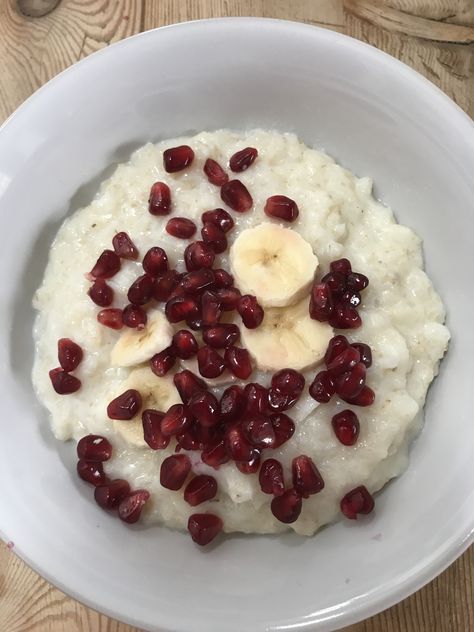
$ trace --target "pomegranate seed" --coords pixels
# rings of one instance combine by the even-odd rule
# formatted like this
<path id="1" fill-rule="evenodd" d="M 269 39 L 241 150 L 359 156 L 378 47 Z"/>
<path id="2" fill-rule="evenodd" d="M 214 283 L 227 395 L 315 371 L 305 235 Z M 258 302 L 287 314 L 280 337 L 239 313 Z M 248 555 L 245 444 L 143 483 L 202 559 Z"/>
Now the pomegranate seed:
<path id="1" fill-rule="evenodd" d="M 207 390 L 205 382 L 200 378 L 188 370 L 185 370 L 175 374 L 173 379 L 175 387 L 177 389 L 183 403 L 187 405 L 195 393 L 200 391 Z"/>
<path id="2" fill-rule="evenodd" d="M 237 378 L 245 380 L 251 375 L 253 369 L 249 354 L 246 349 L 233 346 L 226 348 L 224 356 L 225 363 L 227 367 Z"/>
<path id="3" fill-rule="evenodd" d="M 350 446 L 354 445 L 357 441 L 359 435 L 360 427 L 359 421 L 357 415 L 352 410 L 347 409 L 333 416 L 331 424 L 338 439 L 343 445 Z"/>
<path id="4" fill-rule="evenodd" d="M 121 258 L 131 260 L 136 260 L 138 257 L 138 250 L 134 243 L 126 232 L 119 232 L 113 237 L 112 242 L 115 253 Z"/>
<path id="5" fill-rule="evenodd" d="M 330 364 L 334 359 L 348 347 L 349 347 L 349 343 L 346 337 L 342 335 L 337 335 L 330 340 L 325 354 L 324 359 L 326 365 Z"/>
<path id="6" fill-rule="evenodd" d="M 62 338 L 58 340 L 58 357 L 61 367 L 67 372 L 75 370 L 83 359 L 83 351 L 79 345 L 68 338 Z"/>
<path id="7" fill-rule="evenodd" d="M 202 296 L 201 303 L 202 321 L 205 326 L 212 326 L 217 324 L 221 315 L 220 302 L 215 294 L 211 292 L 206 290 Z"/>
<path id="8" fill-rule="evenodd" d="M 343 514 L 350 519 L 357 519 L 357 514 L 368 514 L 372 512 L 375 506 L 374 499 L 368 491 L 365 486 L 359 486 L 347 493 L 342 499 L 340 503 L 340 507 Z"/>
<path id="9" fill-rule="evenodd" d="M 228 455 L 235 461 L 249 462 L 252 461 L 259 456 L 259 450 L 248 441 L 245 436 L 243 430 L 240 426 L 235 425 L 227 427 L 226 431 L 225 440 L 225 445 Z"/>
<path id="10" fill-rule="evenodd" d="M 234 282 L 234 277 L 225 270 L 221 269 L 214 269 L 214 284 L 217 289 L 228 288 L 232 286 Z"/>
<path id="11" fill-rule="evenodd" d="M 357 405 L 363 407 L 372 405 L 375 399 L 375 394 L 371 388 L 365 385 L 357 396 L 351 398 L 347 398 L 345 401 L 353 405 Z"/>
<path id="12" fill-rule="evenodd" d="M 360 327 L 362 323 L 361 319 L 356 309 L 347 305 L 341 304 L 336 304 L 333 313 L 329 319 L 329 323 L 332 327 L 340 329 L 352 329 Z"/>
<path id="13" fill-rule="evenodd" d="M 259 481 L 262 492 L 276 496 L 281 496 L 284 492 L 284 480 L 283 469 L 281 463 L 275 459 L 267 459 L 262 464 L 259 475 Z"/>
<path id="14" fill-rule="evenodd" d="M 240 334 L 238 326 L 234 324 L 218 324 L 214 326 L 206 328 L 203 333 L 203 340 L 210 347 L 218 349 L 226 348 L 230 346 L 239 338 Z"/>
<path id="15" fill-rule="evenodd" d="M 292 369 L 282 369 L 273 375 L 271 381 L 271 386 L 279 390 L 283 393 L 292 395 L 297 398 L 300 396 L 305 384 L 305 378 L 298 372 Z"/>
<path id="16" fill-rule="evenodd" d="M 247 147 L 237 152 L 231 157 L 229 161 L 229 165 L 230 169 L 234 172 L 243 172 L 254 162 L 258 155 L 258 149 L 251 147 Z"/>
<path id="17" fill-rule="evenodd" d="M 370 346 L 364 343 L 353 343 L 351 346 L 359 352 L 360 356 L 360 360 L 368 369 L 372 364 L 372 354 Z"/>
<path id="18" fill-rule="evenodd" d="M 267 411 L 268 397 L 268 389 L 257 383 L 250 383 L 245 385 L 244 392 L 246 399 L 246 412 L 251 415 L 259 414 L 263 414 Z"/>
<path id="19" fill-rule="evenodd" d="M 246 437 L 251 444 L 258 448 L 273 448 L 276 439 L 274 429 L 270 419 L 261 415 L 256 414 L 245 418 L 242 423 L 242 428 Z"/>
<path id="20" fill-rule="evenodd" d="M 129 389 L 110 402 L 107 408 L 107 414 L 109 418 L 116 420 L 130 420 L 138 413 L 142 405 L 142 399 L 140 393 L 134 389 Z"/>
<path id="21" fill-rule="evenodd" d="M 196 317 L 197 318 L 186 319 L 186 324 L 189 328 L 190 329 L 194 331 L 202 331 L 205 327 L 202 318 Z"/>
<path id="22" fill-rule="evenodd" d="M 357 397 L 362 390 L 365 384 L 366 368 L 364 364 L 360 362 L 350 371 L 347 372 L 338 377 L 336 381 L 336 393 L 343 399 L 351 399 Z"/>
<path id="23" fill-rule="evenodd" d="M 191 425 L 193 418 L 191 413 L 187 406 L 180 404 L 173 404 L 165 414 L 161 422 L 161 431 L 164 436 L 169 436 L 181 433 Z"/>
<path id="24" fill-rule="evenodd" d="M 227 240 L 224 233 L 216 224 L 209 222 L 205 222 L 201 230 L 201 235 L 204 242 L 217 254 L 224 252 L 228 247 Z"/>
<path id="25" fill-rule="evenodd" d="M 210 183 L 211 183 L 217 186 L 221 186 L 228 182 L 229 178 L 227 174 L 224 170 L 215 160 L 208 158 L 205 163 L 203 169 Z"/>
<path id="26" fill-rule="evenodd" d="M 107 482 L 107 478 L 104 472 L 102 462 L 96 461 L 91 461 L 80 459 L 77 464 L 77 472 L 79 477 L 83 480 L 95 486 L 102 485 Z"/>
<path id="27" fill-rule="evenodd" d="M 231 311 L 236 309 L 241 297 L 241 293 L 237 288 L 233 287 L 219 289 L 214 292 L 218 298 L 221 304 L 222 311 Z"/>
<path id="28" fill-rule="evenodd" d="M 225 368 L 225 364 L 224 360 L 215 350 L 207 346 L 200 348 L 197 355 L 199 371 L 202 376 L 208 378 L 215 378 L 221 375 Z"/>
<path id="29" fill-rule="evenodd" d="M 220 419 L 220 411 L 219 404 L 215 396 L 210 391 L 202 391 L 194 394 L 189 403 L 189 407 L 193 415 L 201 425 L 208 427 L 214 426 Z"/>
<path id="30" fill-rule="evenodd" d="M 169 299 L 172 292 L 176 287 L 180 280 L 180 276 L 175 270 L 171 270 L 166 272 L 158 278 L 155 281 L 153 293 L 155 300 L 162 302 Z"/>
<path id="31" fill-rule="evenodd" d="M 276 449 L 282 445 L 292 437 L 295 431 L 295 426 L 293 421 L 286 415 L 282 413 L 275 413 L 270 415 L 270 419 L 272 423 L 275 434 L 275 443 L 273 447 Z"/>
<path id="32" fill-rule="evenodd" d="M 198 344 L 193 334 L 189 330 L 182 329 L 175 333 L 172 340 L 172 345 L 175 355 L 181 359 L 186 359 L 190 358 L 196 354 L 198 350 Z"/>
<path id="33" fill-rule="evenodd" d="M 299 210 L 295 201 L 283 195 L 275 195 L 268 198 L 265 204 L 264 211 L 267 216 L 286 221 L 291 222 L 295 221 L 299 214 Z"/>
<path id="34" fill-rule="evenodd" d="M 89 461 L 98 461 L 102 462 L 110 459 L 112 452 L 112 447 L 109 441 L 104 437 L 98 435 L 90 434 L 81 438 L 77 445 L 77 455 L 79 459 L 83 459 Z"/>
<path id="35" fill-rule="evenodd" d="M 176 437 L 177 444 L 176 445 L 175 452 L 178 452 L 182 449 L 191 451 L 196 450 L 202 449 L 202 443 L 200 439 L 197 435 L 196 428 L 196 422 L 193 423 L 185 432 L 177 434 Z"/>
<path id="36" fill-rule="evenodd" d="M 333 304 L 331 292 L 328 285 L 325 283 L 321 283 L 317 284 L 314 284 L 311 290 L 309 309 L 310 318 L 323 322 L 327 321 L 330 317 L 333 311 Z"/>
<path id="37" fill-rule="evenodd" d="M 98 322 L 105 326 L 115 330 L 119 330 L 123 327 L 122 314 L 122 310 L 114 308 L 106 308 L 97 313 L 97 318 Z"/>
<path id="38" fill-rule="evenodd" d="M 280 521 L 287 524 L 295 522 L 298 518 L 301 512 L 302 506 L 302 500 L 300 494 L 294 489 L 289 489 L 279 496 L 275 496 L 271 503 L 271 510 L 274 516 Z"/>
<path id="39" fill-rule="evenodd" d="M 168 185 L 162 182 L 155 182 L 151 188 L 149 199 L 149 212 L 153 215 L 161 216 L 169 214 L 171 210 L 171 193 Z"/>
<path id="40" fill-rule="evenodd" d="M 184 293 L 193 295 L 202 293 L 206 289 L 211 287 L 214 285 L 215 277 L 213 270 L 208 268 L 200 268 L 202 269 L 186 273 L 183 277 L 179 285 L 183 289 Z"/>
<path id="41" fill-rule="evenodd" d="M 220 419 L 225 423 L 233 421 L 240 417 L 245 407 L 245 401 L 246 403 L 244 392 L 240 386 L 232 385 L 223 392 L 220 402 Z"/>
<path id="42" fill-rule="evenodd" d="M 264 315 L 264 311 L 257 301 L 256 297 L 251 295 L 243 295 L 239 300 L 237 306 L 237 310 L 241 317 L 246 328 L 251 329 L 257 328 L 263 320 Z"/>
<path id="43" fill-rule="evenodd" d="M 226 233 L 234 227 L 234 220 L 228 212 L 221 208 L 216 209 L 207 211 L 202 214 L 201 219 L 203 224 L 209 223 L 213 224 L 217 227 L 224 233 Z"/>
<path id="44" fill-rule="evenodd" d="M 219 517 L 212 514 L 192 514 L 188 520 L 188 529 L 194 542 L 201 546 L 207 545 L 222 531 L 223 525 L 222 521 Z"/>
<path id="45" fill-rule="evenodd" d="M 352 290 L 359 292 L 363 290 L 368 286 L 369 282 L 368 278 L 364 275 L 360 273 L 354 272 L 350 272 L 347 277 L 347 287 Z"/>
<path id="46" fill-rule="evenodd" d="M 163 152 L 163 163 L 165 170 L 169 173 L 179 172 L 187 167 L 193 162 L 194 156 L 194 152 L 191 147 L 184 145 L 168 149 Z"/>
<path id="47" fill-rule="evenodd" d="M 238 180 L 232 180 L 222 185 L 220 192 L 222 201 L 235 211 L 240 212 L 244 212 L 250 209 L 253 204 L 253 200 L 248 190 L 242 182 Z"/>
<path id="48" fill-rule="evenodd" d="M 356 291 L 352 290 L 348 290 L 341 296 L 340 300 L 341 304 L 344 304 L 349 306 L 355 308 L 359 306 L 361 302 L 361 298 L 360 294 Z"/>
<path id="49" fill-rule="evenodd" d="M 130 485 L 126 480 L 120 479 L 115 479 L 106 484 L 97 486 L 94 491 L 94 498 L 98 505 L 104 509 L 108 509 L 109 510 L 117 508 L 120 503 L 130 492 Z"/>
<path id="50" fill-rule="evenodd" d="M 187 297 L 179 297 L 170 298 L 167 302 L 165 308 L 165 315 L 170 323 L 177 323 L 197 315 L 198 309 L 197 303 L 194 299 Z"/>
<path id="51" fill-rule="evenodd" d="M 195 223 L 191 220 L 186 218 L 180 217 L 169 219 L 166 225 L 166 231 L 171 235 L 177 238 L 184 239 L 189 239 L 195 234 L 197 229 Z"/>
<path id="52" fill-rule="evenodd" d="M 97 305 L 103 307 L 108 307 L 112 303 L 114 295 L 113 289 L 108 285 L 104 279 L 96 279 L 89 289 L 88 294 L 92 301 Z"/>
<path id="53" fill-rule="evenodd" d="M 197 475 L 187 485 L 184 491 L 184 500 L 192 506 L 196 506 L 201 503 L 214 498 L 217 492 L 217 483 L 213 476 L 206 475 Z"/>
<path id="54" fill-rule="evenodd" d="M 182 487 L 187 477 L 191 470 L 191 462 L 188 456 L 184 455 L 177 454 L 166 457 L 161 465 L 160 472 L 160 484 L 165 488 L 176 491 Z"/>
<path id="55" fill-rule="evenodd" d="M 165 250 L 158 246 L 154 246 L 148 250 L 143 259 L 142 265 L 145 272 L 152 277 L 159 277 L 168 271 L 168 258 Z"/>
<path id="56" fill-rule="evenodd" d="M 328 403 L 336 391 L 336 386 L 333 378 L 328 371 L 320 371 L 315 377 L 309 388 L 309 393 L 312 398 L 321 403 Z"/>
<path id="57" fill-rule="evenodd" d="M 176 360 L 175 350 L 171 347 L 168 347 L 163 350 L 152 357 L 150 361 L 150 367 L 153 373 L 159 377 L 162 377 L 168 373 L 174 365 Z"/>
<path id="58" fill-rule="evenodd" d="M 330 268 L 331 272 L 335 272 L 346 276 L 352 271 L 350 262 L 347 258 L 342 258 L 342 259 L 334 261 L 330 263 Z"/>
<path id="59" fill-rule="evenodd" d="M 238 470 L 244 474 L 253 474 L 259 471 L 260 465 L 260 455 L 259 455 L 250 462 L 236 462 L 235 464 Z"/>
<path id="60" fill-rule="evenodd" d="M 120 270 L 121 264 L 120 258 L 118 256 L 113 250 L 104 250 L 101 254 L 88 276 L 93 280 L 100 278 L 105 279 L 110 278 L 116 274 Z"/>
<path id="61" fill-rule="evenodd" d="M 321 491 L 324 487 L 324 481 L 311 458 L 305 455 L 301 455 L 293 459 L 292 464 L 292 475 L 294 488 L 305 498 L 312 494 L 315 494 Z"/>
<path id="62" fill-rule="evenodd" d="M 147 322 L 147 315 L 144 309 L 143 309 L 137 305 L 129 304 L 124 309 L 122 313 L 122 321 L 124 325 L 131 328 L 135 328 L 140 330 L 144 329 Z"/>
<path id="63" fill-rule="evenodd" d="M 165 449 L 169 445 L 170 438 L 162 435 L 161 428 L 161 422 L 164 416 L 164 413 L 151 409 L 147 409 L 142 412 L 142 422 L 144 437 L 145 441 L 152 450 Z"/>
<path id="64" fill-rule="evenodd" d="M 81 386 L 81 381 L 74 376 L 66 372 L 61 368 L 56 368 L 49 371 L 49 375 L 55 392 L 61 395 L 75 393 Z"/>
<path id="65" fill-rule="evenodd" d="M 150 301 L 154 292 L 154 280 L 150 275 L 144 274 L 136 279 L 129 289 L 127 295 L 129 302 L 135 305 L 142 305 Z"/>
<path id="66" fill-rule="evenodd" d="M 118 509 L 118 515 L 121 520 L 129 524 L 136 523 L 139 519 L 144 505 L 149 499 L 150 495 L 148 491 L 144 490 L 136 490 L 124 498 L 120 503 Z"/>
<path id="67" fill-rule="evenodd" d="M 188 271 L 193 271 L 198 270 L 201 268 L 212 268 L 215 258 L 215 254 L 211 247 L 202 241 L 195 241 L 187 246 L 184 253 L 185 264 Z"/>
<path id="68" fill-rule="evenodd" d="M 350 345 L 331 360 L 327 365 L 327 369 L 334 377 L 353 369 L 356 364 L 360 362 L 360 355 L 359 351 L 351 346 Z"/>
<path id="69" fill-rule="evenodd" d="M 321 282 L 327 285 L 331 293 L 336 297 L 342 296 L 346 290 L 346 278 L 343 274 L 336 272 L 331 272 L 322 277 Z"/>
<path id="70" fill-rule="evenodd" d="M 202 452 L 201 457 L 202 461 L 209 466 L 217 469 L 221 465 L 229 461 L 229 457 L 226 450 L 225 446 L 224 441 L 220 441 L 220 442 L 208 448 Z"/>
<path id="71" fill-rule="evenodd" d="M 290 395 L 282 392 L 278 389 L 270 388 L 268 392 L 268 406 L 270 410 L 277 412 L 281 412 L 290 408 L 295 404 L 296 400 Z"/>

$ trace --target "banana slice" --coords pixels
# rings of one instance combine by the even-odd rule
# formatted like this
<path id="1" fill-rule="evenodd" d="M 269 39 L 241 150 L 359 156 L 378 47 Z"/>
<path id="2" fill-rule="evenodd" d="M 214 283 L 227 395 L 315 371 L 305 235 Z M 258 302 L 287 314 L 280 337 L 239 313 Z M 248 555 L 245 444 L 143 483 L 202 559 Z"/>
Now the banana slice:
<path id="1" fill-rule="evenodd" d="M 311 319 L 309 315 L 309 299 L 305 298 L 296 305 L 284 308 L 278 308 L 266 309 L 264 318 L 260 326 L 254 329 L 241 328 L 241 337 L 244 345 L 252 356 L 260 369 L 273 371 L 285 368 L 291 368 L 300 371 L 315 365 L 323 359 L 329 341 L 333 335 L 333 330 L 328 324 Z"/>
<path id="2" fill-rule="evenodd" d="M 311 247 L 296 231 L 271 223 L 262 223 L 256 227 L 243 230 L 235 241 L 230 251 L 231 268 L 238 288 L 244 293 L 254 294 L 263 307 L 281 307 L 294 304 L 308 292 L 318 266 L 318 260 Z"/>
<path id="3" fill-rule="evenodd" d="M 147 367 L 143 367 L 132 370 L 128 377 L 121 385 L 115 397 L 129 389 L 134 389 L 140 392 L 142 399 L 142 408 L 136 416 L 130 420 L 110 420 L 116 432 L 129 444 L 140 447 L 146 447 L 147 445 L 143 437 L 143 430 L 141 418 L 141 411 L 150 408 L 165 412 L 172 404 L 180 403 L 180 399 L 172 378 L 168 377 L 158 377 Z"/>
<path id="4" fill-rule="evenodd" d="M 141 330 L 127 328 L 120 336 L 111 352 L 111 364 L 114 366 L 126 367 L 136 365 L 147 361 L 155 354 L 161 351 L 171 344 L 173 330 L 164 313 L 158 310 L 149 311 L 146 327 Z"/>

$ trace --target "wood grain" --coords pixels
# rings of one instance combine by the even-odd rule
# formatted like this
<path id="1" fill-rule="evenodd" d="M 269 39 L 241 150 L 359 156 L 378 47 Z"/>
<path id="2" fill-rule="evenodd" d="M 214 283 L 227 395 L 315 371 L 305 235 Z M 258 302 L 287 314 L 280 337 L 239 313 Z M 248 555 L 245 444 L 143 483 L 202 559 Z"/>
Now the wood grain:
<path id="1" fill-rule="evenodd" d="M 403 60 L 437 84 L 466 111 L 473 115 L 474 73 L 473 46 L 474 0 L 309 0 L 149 0 L 62 0 L 55 10 L 41 18 L 26 17 L 18 11 L 15 0 L 0 0 L 0 122 L 34 91 L 49 79 L 76 61 L 113 42 L 146 29 L 185 20 L 210 17 L 244 15 L 273 17 L 304 21 L 349 34 L 376 46 Z M 4 545 L 0 543 L 0 632 L 139 632 L 135 628 L 116 622 L 81 605 L 47 583 L 29 568 Z M 403 602 L 368 620 L 346 628 L 346 632 L 471 632 L 474 628 L 474 546 L 435 580 Z"/>

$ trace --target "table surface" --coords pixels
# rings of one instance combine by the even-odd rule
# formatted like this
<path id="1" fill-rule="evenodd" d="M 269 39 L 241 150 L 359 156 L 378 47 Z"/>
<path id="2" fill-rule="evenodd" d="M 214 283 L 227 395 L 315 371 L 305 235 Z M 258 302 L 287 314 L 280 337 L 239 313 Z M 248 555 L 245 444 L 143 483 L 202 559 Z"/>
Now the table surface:
<path id="1" fill-rule="evenodd" d="M 62 0 L 56 8 L 43 17 L 30 17 L 19 12 L 16 0 L 0 0 L 0 122 L 46 81 L 76 61 L 118 40 L 144 30 L 184 20 L 223 16 L 262 16 L 297 20 L 339 31 L 373 44 L 409 64 L 440 87 L 472 116 L 474 85 L 474 0 L 134 0 Z M 74 601 L 46 582 L 0 542 L 0 631 L 5 632 L 132 632 L 136 629 L 103 616 Z M 346 632 L 465 632 L 474 630 L 474 546 L 435 580 L 401 603 L 376 616 L 347 628 Z M 24 10 L 54 4 L 54 0 L 18 0 Z"/>

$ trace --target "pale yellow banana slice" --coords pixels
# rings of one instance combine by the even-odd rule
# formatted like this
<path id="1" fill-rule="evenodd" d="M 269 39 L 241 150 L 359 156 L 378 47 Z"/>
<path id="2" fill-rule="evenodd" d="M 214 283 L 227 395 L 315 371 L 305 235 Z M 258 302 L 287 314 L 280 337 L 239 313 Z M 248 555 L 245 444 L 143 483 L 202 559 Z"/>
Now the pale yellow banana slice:
<path id="1" fill-rule="evenodd" d="M 144 447 L 147 445 L 143 437 L 143 430 L 141 418 L 142 411 L 146 409 L 154 409 L 162 412 L 166 412 L 170 406 L 181 402 L 179 395 L 174 385 L 172 377 L 159 377 L 154 374 L 149 367 L 143 367 L 132 370 L 127 379 L 122 383 L 115 397 L 129 389 L 134 389 L 138 391 L 142 398 L 142 407 L 138 414 L 130 420 L 110 420 L 116 432 L 129 444 L 140 447 Z"/>
<path id="2" fill-rule="evenodd" d="M 267 308 L 261 325 L 255 329 L 248 329 L 241 326 L 241 336 L 243 343 L 255 361 L 259 369 L 274 371 L 285 368 L 290 368 L 300 371 L 315 365 L 323 359 L 329 341 L 333 335 L 333 330 L 328 324 L 311 319 L 309 313 L 309 299 L 306 298 L 295 305 L 284 308 Z"/>
<path id="3" fill-rule="evenodd" d="M 147 361 L 155 354 L 161 351 L 170 345 L 172 340 L 173 332 L 172 328 L 162 311 L 158 310 L 149 311 L 147 323 L 144 329 L 140 330 L 128 328 L 124 329 L 111 352 L 111 364 L 114 366 L 126 367 L 136 365 Z"/>
<path id="4" fill-rule="evenodd" d="M 236 284 L 243 294 L 251 294 L 256 296 L 260 304 L 265 307 L 280 307 L 295 304 L 308 292 L 318 266 L 318 260 L 309 243 L 296 231 L 271 223 L 263 223 L 255 227 L 242 231 L 230 249 L 230 261 Z"/>

